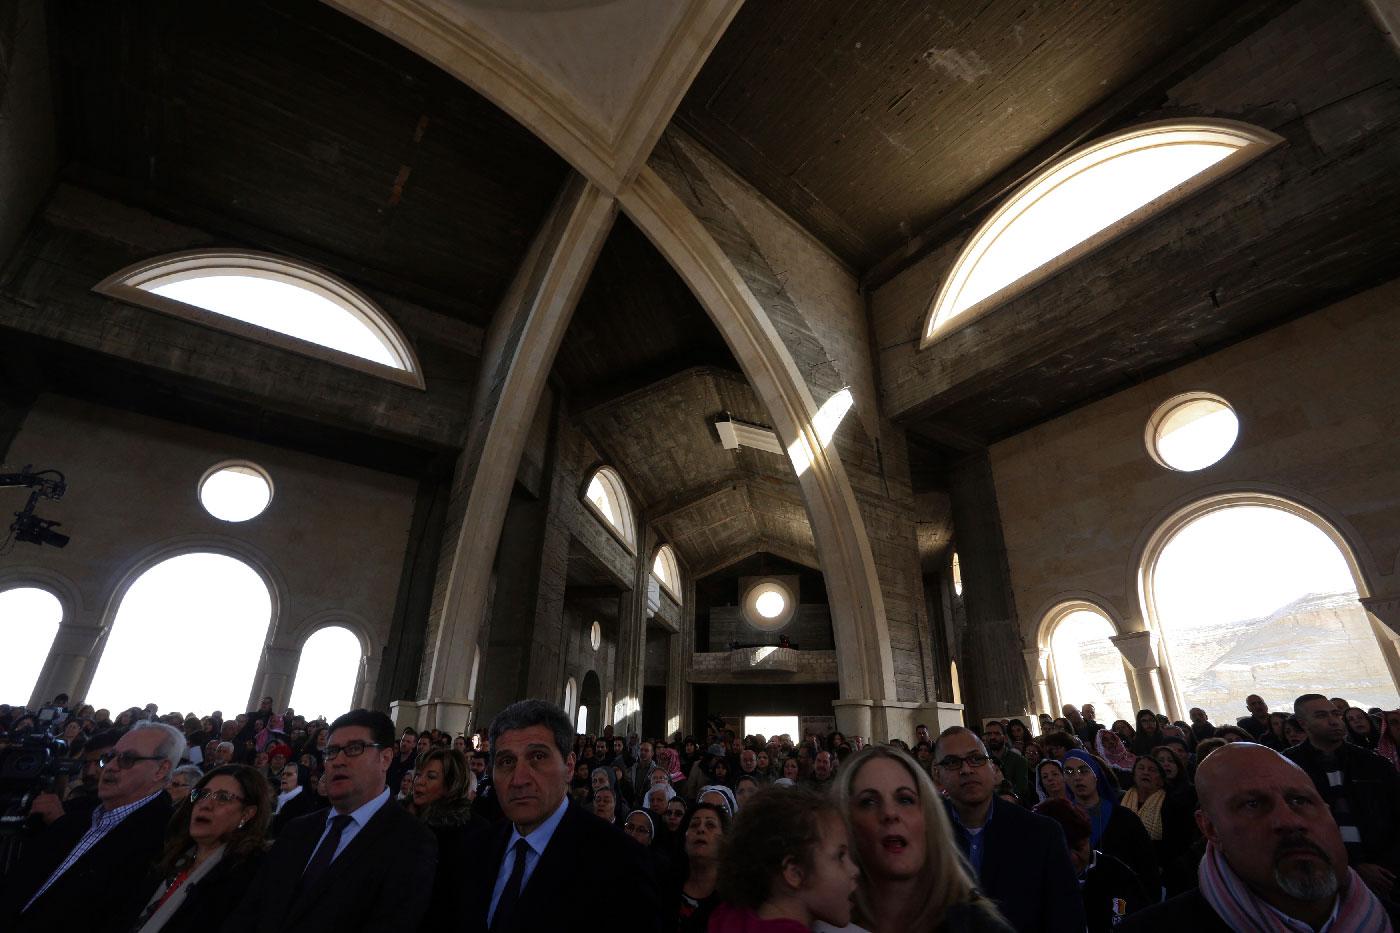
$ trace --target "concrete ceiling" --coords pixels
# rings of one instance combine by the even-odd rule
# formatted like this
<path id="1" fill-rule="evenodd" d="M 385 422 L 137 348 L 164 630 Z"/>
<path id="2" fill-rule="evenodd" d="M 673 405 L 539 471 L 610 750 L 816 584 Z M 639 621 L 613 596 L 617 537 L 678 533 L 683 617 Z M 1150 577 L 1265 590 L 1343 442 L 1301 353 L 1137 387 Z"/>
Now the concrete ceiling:
<path id="1" fill-rule="evenodd" d="M 1211 0 L 1159 0 L 1068 2 L 957 0 L 935 4 L 919 0 L 806 0 L 800 3 L 746 3 L 706 63 L 678 110 L 677 121 L 857 270 L 864 271 L 899 248 L 1070 121 L 1219 19 L 1231 5 Z"/>
<path id="2" fill-rule="evenodd" d="M 349 277 L 476 323 L 488 320 L 564 178 L 566 166 L 545 144 L 468 86 L 388 38 L 313 0 L 199 3 L 77 0 L 48 6 L 60 150 L 68 180 L 243 243 L 302 256 Z"/>
<path id="3" fill-rule="evenodd" d="M 767 552 L 813 567 L 817 566 L 813 536 L 796 480 L 786 456 L 753 449 L 724 450 L 713 423 L 726 412 L 739 420 L 762 424 L 768 416 L 744 378 L 726 369 L 691 368 L 581 413 L 583 427 L 632 485 L 641 513 L 656 526 L 692 575 L 703 576 L 752 553 Z"/>

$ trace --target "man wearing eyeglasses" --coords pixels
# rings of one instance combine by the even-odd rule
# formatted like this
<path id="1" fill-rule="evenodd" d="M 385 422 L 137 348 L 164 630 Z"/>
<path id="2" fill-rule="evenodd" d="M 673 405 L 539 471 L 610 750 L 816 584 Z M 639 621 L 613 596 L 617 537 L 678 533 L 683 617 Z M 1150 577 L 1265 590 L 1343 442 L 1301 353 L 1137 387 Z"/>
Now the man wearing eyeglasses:
<path id="1" fill-rule="evenodd" d="M 974 733 L 964 727 L 950 727 L 941 734 L 935 746 L 934 778 L 945 794 L 958 843 L 978 877 L 978 888 L 995 902 L 998 908 L 1017 931 L 1060 931 L 1082 933 L 1086 926 L 1083 906 L 1064 835 L 1058 824 L 997 797 L 995 790 L 1000 779 L 984 745 Z"/>
<path id="2" fill-rule="evenodd" d="M 166 825 L 174 808 L 165 790 L 172 771 L 185 752 L 185 740 L 179 730 L 161 723 L 139 722 L 101 756 L 97 790 L 98 806 L 90 812 L 66 814 L 26 845 L 22 857 L 0 891 L 0 929 L 9 932 L 75 930 L 125 930 L 141 911 L 146 894 L 142 880 L 161 850 Z"/>
<path id="3" fill-rule="evenodd" d="M 331 726 L 325 751 L 325 787 L 331 808 L 292 820 L 283 828 L 240 906 L 225 920 L 224 933 L 315 931 L 416 931 L 425 912 L 437 858 L 436 840 L 429 829 L 391 801 L 385 778 L 394 754 L 394 728 L 386 714 L 360 709 L 342 715 Z"/>

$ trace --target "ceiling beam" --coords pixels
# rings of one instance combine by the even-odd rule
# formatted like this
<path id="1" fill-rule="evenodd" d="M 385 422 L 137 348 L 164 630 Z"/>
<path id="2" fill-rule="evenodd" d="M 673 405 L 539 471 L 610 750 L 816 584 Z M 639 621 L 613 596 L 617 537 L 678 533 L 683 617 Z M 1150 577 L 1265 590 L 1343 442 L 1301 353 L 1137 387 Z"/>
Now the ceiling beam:
<path id="1" fill-rule="evenodd" d="M 1162 95 L 1168 88 L 1293 4 L 1298 0 L 1247 0 L 1239 3 L 1213 27 L 1142 71 L 1131 81 L 1079 116 L 968 196 L 886 258 L 874 264 L 861 278 L 861 289 L 868 292 L 883 285 L 954 236 L 977 223 L 1008 194 L 1046 166 L 1082 144 L 1112 128 L 1115 122 L 1132 117 Z"/>
<path id="2" fill-rule="evenodd" d="M 739 471 L 734 471 L 714 480 L 684 489 L 656 503 L 647 505 L 642 511 L 643 518 L 647 523 L 660 524 L 717 496 L 733 490 L 741 490 L 747 483 L 748 475 Z"/>

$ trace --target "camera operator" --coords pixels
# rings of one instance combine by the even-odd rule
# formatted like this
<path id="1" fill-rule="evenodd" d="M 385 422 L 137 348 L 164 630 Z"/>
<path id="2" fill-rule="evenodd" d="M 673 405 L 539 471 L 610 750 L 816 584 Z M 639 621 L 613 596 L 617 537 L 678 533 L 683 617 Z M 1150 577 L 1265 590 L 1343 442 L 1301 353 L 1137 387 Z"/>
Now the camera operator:
<path id="1" fill-rule="evenodd" d="M 93 736 L 85 746 L 81 755 L 82 768 L 79 783 L 69 785 L 63 795 L 51 792 L 37 795 L 32 802 L 29 813 L 33 816 L 41 819 L 46 826 L 66 815 L 90 816 L 100 802 L 98 794 L 99 780 L 101 773 L 100 758 L 112 749 L 120 737 L 120 733 L 109 730 Z"/>
<path id="2" fill-rule="evenodd" d="M 146 892 L 140 882 L 160 852 L 173 807 L 164 789 L 185 751 L 185 740 L 180 731 L 162 723 L 141 722 L 130 728 L 104 756 L 97 790 L 99 805 L 87 816 L 72 813 L 59 818 L 24 847 L 23 854 L 0 890 L 0 928 L 11 932 L 81 930 L 87 933 L 126 931 L 140 912 Z"/>

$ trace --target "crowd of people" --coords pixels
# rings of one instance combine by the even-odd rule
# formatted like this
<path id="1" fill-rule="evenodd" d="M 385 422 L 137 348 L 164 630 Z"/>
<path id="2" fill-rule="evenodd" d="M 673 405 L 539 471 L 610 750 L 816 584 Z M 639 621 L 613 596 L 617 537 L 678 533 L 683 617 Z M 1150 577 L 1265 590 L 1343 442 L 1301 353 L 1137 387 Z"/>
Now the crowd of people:
<path id="1" fill-rule="evenodd" d="M 475 736 L 395 728 L 384 713 L 356 709 L 329 723 L 273 710 L 272 698 L 235 717 L 161 714 L 155 705 L 111 714 L 60 698 L 38 713 L 0 706 L 0 747 L 45 748 L 57 780 L 9 800 L 18 813 L 0 880 L 0 930 L 147 933 L 315 930 L 639 930 L 792 933 L 805 930 L 933 931 L 1285 930 L 1341 932 L 1394 929 L 1400 852 L 1400 711 L 1359 710 L 1342 699 L 1306 693 L 1280 714 L 1252 695 L 1238 721 L 1218 727 L 1198 708 L 1182 723 L 1148 710 L 1101 726 L 1092 705 L 1065 707 L 1061 718 L 990 720 L 977 729 L 916 726 L 910 740 L 871 745 L 852 735 L 738 736 L 714 720 L 701 736 L 576 735 L 564 710 L 537 699 L 514 703 Z"/>

